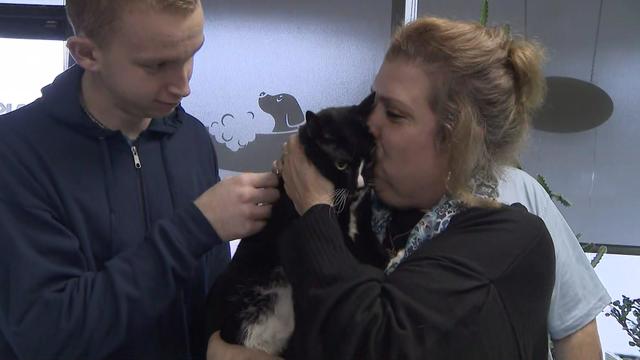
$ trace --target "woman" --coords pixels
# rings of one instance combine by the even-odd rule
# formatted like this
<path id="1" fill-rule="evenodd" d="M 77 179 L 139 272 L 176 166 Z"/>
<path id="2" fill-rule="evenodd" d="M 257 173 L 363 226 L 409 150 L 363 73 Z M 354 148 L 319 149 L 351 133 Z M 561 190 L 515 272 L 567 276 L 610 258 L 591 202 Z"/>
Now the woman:
<path id="1" fill-rule="evenodd" d="M 502 206 L 494 200 L 498 167 L 514 161 L 532 111 L 541 103 L 545 87 L 540 67 L 542 55 L 536 44 L 511 38 L 503 29 L 491 29 L 475 24 L 424 17 L 402 28 L 396 35 L 373 84 L 377 102 L 369 119 L 369 129 L 377 141 L 373 193 L 371 197 L 372 233 L 363 235 L 371 241 L 371 254 L 352 254 L 346 247 L 329 200 L 334 188 L 306 159 L 295 135 L 285 146 L 282 159 L 275 165 L 283 175 L 286 190 L 302 217 L 284 240 L 283 261 L 294 291 L 296 330 L 289 346 L 288 359 L 544 359 L 547 355 L 547 315 L 554 279 L 554 249 L 543 222 L 519 206 Z M 362 258 L 387 260 L 383 267 L 362 263 Z"/>

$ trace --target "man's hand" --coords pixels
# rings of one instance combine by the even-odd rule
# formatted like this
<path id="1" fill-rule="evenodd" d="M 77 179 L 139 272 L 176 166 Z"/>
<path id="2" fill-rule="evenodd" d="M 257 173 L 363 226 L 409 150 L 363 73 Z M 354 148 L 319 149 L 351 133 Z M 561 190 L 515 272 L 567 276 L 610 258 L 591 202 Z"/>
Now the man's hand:
<path id="1" fill-rule="evenodd" d="M 570 335 L 559 340 L 554 340 L 554 349 L 553 354 L 555 360 L 602 360 L 602 351 L 597 328 L 596 320 L 594 319 L 584 327 Z"/>
<path id="2" fill-rule="evenodd" d="M 271 214 L 272 204 L 279 199 L 279 192 L 276 188 L 278 184 L 278 176 L 270 173 L 248 173 L 224 179 L 206 191 L 199 197 L 194 202 L 212 226 L 223 241 L 228 241 L 249 236 L 259 232 L 265 225 Z"/>
<path id="3" fill-rule="evenodd" d="M 206 358 L 208 360 L 224 360 L 228 359 L 233 360 L 283 360 L 281 358 L 270 355 L 264 352 L 250 349 L 242 346 L 229 344 L 222 340 L 218 331 L 210 337 L 208 344 Z"/>

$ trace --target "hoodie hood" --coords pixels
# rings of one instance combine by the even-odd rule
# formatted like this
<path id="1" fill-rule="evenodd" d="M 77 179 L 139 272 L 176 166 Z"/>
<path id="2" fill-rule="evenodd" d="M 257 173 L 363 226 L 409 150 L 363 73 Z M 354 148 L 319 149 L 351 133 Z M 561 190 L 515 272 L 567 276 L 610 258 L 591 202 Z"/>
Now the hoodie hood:
<path id="1" fill-rule="evenodd" d="M 102 138 L 115 135 L 121 131 L 106 129 L 95 124 L 84 110 L 80 102 L 81 82 L 84 71 L 80 66 L 74 65 L 56 77 L 54 81 L 42 89 L 42 101 L 44 102 L 46 110 L 53 118 L 78 131 L 88 136 L 98 138 Z M 146 131 L 158 132 L 168 134 L 174 134 L 182 124 L 184 111 L 175 111 L 178 110 L 183 110 L 180 104 L 178 108 L 165 117 L 152 119 L 150 124 Z M 68 94 L 77 94 L 77 96 L 68 96 Z"/>

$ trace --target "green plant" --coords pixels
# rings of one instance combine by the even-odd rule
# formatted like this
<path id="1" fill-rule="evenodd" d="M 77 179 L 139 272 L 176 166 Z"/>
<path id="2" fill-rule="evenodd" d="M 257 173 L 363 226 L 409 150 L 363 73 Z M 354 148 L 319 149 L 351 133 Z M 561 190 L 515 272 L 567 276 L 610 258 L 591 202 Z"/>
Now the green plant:
<path id="1" fill-rule="evenodd" d="M 481 13 L 479 23 L 483 26 L 487 26 L 489 11 L 489 1 L 487 0 L 483 0 L 483 2 L 481 8 Z M 506 34 L 510 34 L 511 32 L 511 27 L 509 24 L 505 24 L 504 23 L 503 28 L 505 30 Z"/>
<path id="2" fill-rule="evenodd" d="M 616 300 L 611 304 L 609 312 L 605 313 L 605 316 L 609 317 L 610 316 L 616 319 L 632 340 L 628 342 L 630 346 L 640 348 L 640 298 L 632 299 L 622 294 L 622 300 Z"/>
<path id="3" fill-rule="evenodd" d="M 595 244 L 591 243 L 587 243 L 585 244 L 581 244 L 582 248 L 585 253 L 595 253 L 594 257 L 591 260 L 591 265 L 594 269 L 598 265 L 607 251 L 607 247 L 603 245 L 596 246 Z M 572 206 L 572 204 L 560 194 L 552 191 L 549 185 L 544 176 L 539 174 L 535 177 L 538 182 L 552 199 L 558 202 L 562 205 L 566 207 Z M 577 232 L 576 237 L 579 241 L 582 235 L 583 234 Z"/>
<path id="4" fill-rule="evenodd" d="M 558 193 L 553 192 L 550 188 L 544 176 L 537 174 L 536 179 L 549 195 L 550 196 L 552 200 L 556 200 L 557 201 L 561 204 L 566 207 L 568 207 L 572 206 L 572 204 L 560 194 Z"/>
<path id="5" fill-rule="evenodd" d="M 581 244 L 582 248 L 585 253 L 595 253 L 594 257 L 591 260 L 591 265 L 594 269 L 598 265 L 607 251 L 607 247 L 603 245 L 596 246 L 595 244 L 591 243 L 587 243 L 585 244 Z M 573 206 L 570 202 L 560 194 L 552 191 L 547 181 L 544 176 L 539 174 L 535 177 L 538 182 L 552 199 L 558 202 L 562 205 L 566 207 Z M 582 234 L 580 233 L 575 234 L 577 239 L 580 240 Z"/>
<path id="6" fill-rule="evenodd" d="M 481 8 L 481 12 L 480 21 L 479 21 L 481 25 L 486 27 L 488 19 L 489 4 L 488 0 L 483 0 Z"/>
<path id="7" fill-rule="evenodd" d="M 592 244 L 581 244 L 582 248 L 585 253 L 595 253 L 594 257 L 591 260 L 591 265 L 594 269 L 597 266 L 607 251 L 607 247 L 603 245 L 599 245 L 597 248 L 595 244 L 591 243 Z M 576 236 L 579 240 L 579 234 L 576 234 Z"/>

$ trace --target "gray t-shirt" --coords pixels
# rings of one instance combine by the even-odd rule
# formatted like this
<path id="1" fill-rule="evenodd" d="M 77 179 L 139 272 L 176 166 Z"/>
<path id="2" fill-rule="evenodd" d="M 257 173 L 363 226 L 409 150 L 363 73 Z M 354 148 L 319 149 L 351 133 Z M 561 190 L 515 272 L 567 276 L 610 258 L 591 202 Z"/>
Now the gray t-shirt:
<path id="1" fill-rule="evenodd" d="M 554 242 L 556 257 L 556 278 L 552 296 L 548 322 L 550 338 L 554 340 L 559 340 L 579 330 L 593 320 L 610 303 L 611 298 L 592 268 L 573 232 L 557 208 L 544 189 L 537 181 L 524 171 L 510 167 L 505 167 L 498 185 L 499 201 L 509 205 L 516 202 L 523 204 L 531 213 L 540 217 L 545 223 Z"/>

